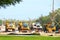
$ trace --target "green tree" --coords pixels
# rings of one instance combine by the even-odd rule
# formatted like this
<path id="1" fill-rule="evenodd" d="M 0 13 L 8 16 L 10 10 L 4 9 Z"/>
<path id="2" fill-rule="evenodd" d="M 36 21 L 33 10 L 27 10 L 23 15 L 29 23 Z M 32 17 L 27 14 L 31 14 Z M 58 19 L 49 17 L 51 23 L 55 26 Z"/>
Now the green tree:
<path id="1" fill-rule="evenodd" d="M 42 23 L 43 24 L 51 22 L 51 17 L 54 17 L 56 19 L 53 21 L 60 22 L 60 8 L 58 8 L 58 9 L 53 12 L 55 13 L 50 12 L 48 16 L 43 16 L 39 17 L 39 19 L 35 20 Z"/>
<path id="2" fill-rule="evenodd" d="M 49 15 L 51 18 L 52 14 L 53 14 L 53 16 L 55 20 L 53 21 L 58 22 L 60 21 L 60 8 L 58 8 L 58 9 L 54 11 L 54 13 L 50 13 Z"/>
<path id="3" fill-rule="evenodd" d="M 2 25 L 2 20 L 0 20 L 0 25 Z"/>
<path id="4" fill-rule="evenodd" d="M 60 21 L 60 9 L 59 7 L 56 11 L 55 9 L 55 16 L 56 14 L 55 18 L 55 22 L 59 23 Z"/>
<path id="5" fill-rule="evenodd" d="M 48 16 L 41 16 L 43 17 L 38 17 L 40 18 L 36 20 L 36 22 L 40 22 L 42 25 L 47 23 L 51 22 L 50 17 Z"/>
<path id="6" fill-rule="evenodd" d="M 11 5 L 16 5 L 14 4 L 19 3 L 23 0 L 0 0 L 0 9 L 2 7 L 6 8 L 4 7 Z"/>

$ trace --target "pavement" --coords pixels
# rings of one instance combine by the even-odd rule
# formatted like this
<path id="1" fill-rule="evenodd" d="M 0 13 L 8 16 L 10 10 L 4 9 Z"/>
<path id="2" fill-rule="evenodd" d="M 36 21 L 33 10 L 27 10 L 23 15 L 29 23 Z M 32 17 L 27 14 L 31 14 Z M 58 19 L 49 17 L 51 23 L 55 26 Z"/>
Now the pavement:
<path id="1" fill-rule="evenodd" d="M 26 36 L 29 35 L 27 36 L 34 35 L 34 33 L 29 32 L 25 33 L 19 32 L 0 32 L 0 36 L 3 35 L 3 36 L 6 35 L 10 35 L 19 36 L 23 36 L 21 35 Z M 39 32 L 38 35 L 43 36 L 52 36 L 56 37 L 60 36 L 60 33 L 51 33 Z M 35 36 L 37 34 L 36 32 Z"/>

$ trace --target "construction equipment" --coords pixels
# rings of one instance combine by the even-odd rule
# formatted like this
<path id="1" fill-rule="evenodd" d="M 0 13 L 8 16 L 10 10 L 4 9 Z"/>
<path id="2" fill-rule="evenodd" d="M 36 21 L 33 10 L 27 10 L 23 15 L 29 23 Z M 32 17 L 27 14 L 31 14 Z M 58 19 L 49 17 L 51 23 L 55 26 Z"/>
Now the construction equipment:
<path id="1" fill-rule="evenodd" d="M 29 27 L 27 23 L 19 22 L 19 28 L 18 26 L 19 33 L 20 31 L 23 32 L 29 32 L 30 28 L 29 30 Z"/>
<path id="2" fill-rule="evenodd" d="M 40 31 L 41 33 L 42 29 L 42 25 L 41 27 L 40 23 L 33 23 L 32 25 L 35 32 L 39 32 Z"/>
<path id="3" fill-rule="evenodd" d="M 15 31 L 15 23 L 14 22 L 12 23 L 6 22 L 5 27 L 6 25 L 6 31 Z"/>
<path id="4" fill-rule="evenodd" d="M 53 26 L 52 27 L 51 23 L 47 23 L 49 24 L 46 24 L 46 27 L 45 25 L 47 32 L 52 33 L 50 32 L 56 31 L 56 26 L 55 25 Z"/>

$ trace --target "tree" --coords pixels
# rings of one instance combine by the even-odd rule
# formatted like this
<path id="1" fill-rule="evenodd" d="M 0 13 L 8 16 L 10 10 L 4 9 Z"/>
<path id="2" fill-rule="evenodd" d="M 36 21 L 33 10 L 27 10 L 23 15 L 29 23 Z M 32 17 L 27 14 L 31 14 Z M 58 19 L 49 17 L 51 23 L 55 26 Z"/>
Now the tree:
<path id="1" fill-rule="evenodd" d="M 58 9 L 54 11 L 54 13 L 50 13 L 49 15 L 51 18 L 52 14 L 55 14 L 53 15 L 54 19 L 55 22 L 59 22 L 60 20 L 60 8 L 58 8 Z"/>
<path id="2" fill-rule="evenodd" d="M 55 13 L 56 15 L 55 20 L 56 22 L 60 22 L 60 9 L 59 7 L 56 11 L 55 9 Z"/>
<path id="3" fill-rule="evenodd" d="M 43 24 L 47 24 L 47 23 L 51 22 L 50 17 L 48 16 L 41 16 L 43 17 L 38 17 L 40 18 L 36 20 L 36 21 L 41 23 L 43 27 Z"/>
<path id="4" fill-rule="evenodd" d="M 0 20 L 0 25 L 2 25 L 2 20 Z"/>
<path id="5" fill-rule="evenodd" d="M 11 5 L 16 5 L 14 4 L 19 3 L 23 0 L 0 0 L 0 9 L 2 7 L 6 8 L 4 7 Z"/>
<path id="6" fill-rule="evenodd" d="M 54 21 L 55 22 L 57 23 L 60 22 L 60 8 L 58 8 L 58 9 L 53 12 L 55 13 L 50 12 L 48 16 L 46 16 L 38 17 L 40 18 L 35 21 L 42 23 L 40 24 L 44 24 L 52 22 L 51 19 L 52 16 L 55 18 Z M 52 15 L 53 13 L 55 15 Z"/>

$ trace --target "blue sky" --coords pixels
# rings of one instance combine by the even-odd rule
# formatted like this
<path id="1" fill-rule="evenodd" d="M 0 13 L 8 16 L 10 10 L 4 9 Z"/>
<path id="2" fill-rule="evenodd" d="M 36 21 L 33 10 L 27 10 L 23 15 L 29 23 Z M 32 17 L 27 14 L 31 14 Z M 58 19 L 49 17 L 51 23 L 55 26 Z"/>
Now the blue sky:
<path id="1" fill-rule="evenodd" d="M 28 20 L 29 18 L 33 19 L 38 18 L 42 15 L 41 14 L 44 16 L 48 15 L 49 13 L 52 9 L 52 0 L 23 0 L 20 4 L 16 4 L 15 6 L 12 5 L 5 8 L 7 9 L 1 8 L 0 11 L 0 19 L 4 19 L 2 18 L 9 19 L 15 19 L 24 20 Z M 55 6 L 54 4 L 55 8 L 55 9 L 60 8 L 60 0 L 55 0 Z"/>

